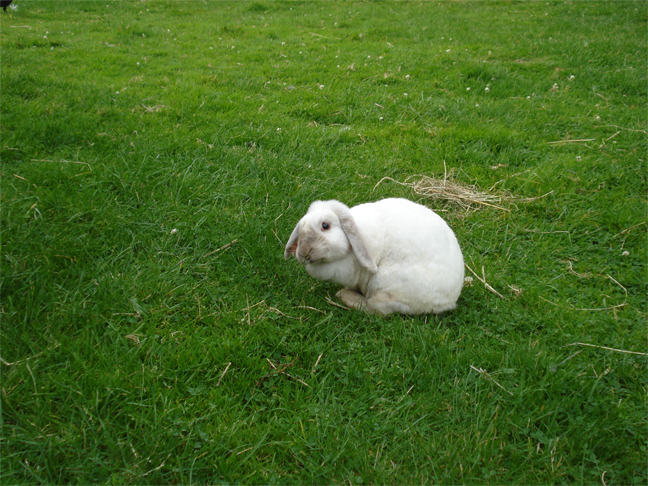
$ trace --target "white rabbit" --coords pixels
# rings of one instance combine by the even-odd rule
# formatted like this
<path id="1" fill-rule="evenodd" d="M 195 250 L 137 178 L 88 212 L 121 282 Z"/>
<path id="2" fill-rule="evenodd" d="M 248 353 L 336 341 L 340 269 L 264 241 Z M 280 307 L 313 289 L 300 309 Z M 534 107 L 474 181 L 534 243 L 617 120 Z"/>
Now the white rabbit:
<path id="1" fill-rule="evenodd" d="M 347 307 L 363 309 L 370 314 L 385 315 L 392 313 L 415 314 L 440 313 L 455 308 L 464 280 L 464 266 L 462 253 L 454 233 L 440 216 L 428 208 L 405 199 L 390 198 L 349 208 L 341 202 L 334 200 L 313 202 L 293 231 L 285 248 L 284 256 L 287 261 L 293 253 L 309 274 L 316 279 L 335 282 L 346 287 L 336 294 Z"/>

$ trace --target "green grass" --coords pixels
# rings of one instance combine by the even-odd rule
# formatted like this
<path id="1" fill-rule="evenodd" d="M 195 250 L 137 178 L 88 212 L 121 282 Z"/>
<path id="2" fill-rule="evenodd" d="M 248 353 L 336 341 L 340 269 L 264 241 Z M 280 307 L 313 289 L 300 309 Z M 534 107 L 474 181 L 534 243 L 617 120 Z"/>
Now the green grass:
<path id="1" fill-rule="evenodd" d="M 646 367 L 647 263 L 646 194 L 647 9 L 643 2 L 375 2 L 57 1 L 15 0 L 18 9 L 0 13 L 0 82 L 2 242 L 1 371 L 2 386 L 1 483 L 161 484 L 165 483 L 398 484 L 647 484 Z M 426 316 L 378 318 L 332 306 L 336 286 L 310 279 L 296 263 L 283 261 L 283 244 L 313 199 L 337 198 L 350 205 L 392 196 L 409 197 L 440 211 L 457 233 L 467 263 L 505 298 L 499 298 L 477 280 L 465 288 L 456 310 L 441 320 Z M 418 196 L 383 177 L 402 181 L 415 174 L 442 176 L 446 167 L 460 183 L 522 198 L 504 210 L 485 208 L 467 213 Z"/>

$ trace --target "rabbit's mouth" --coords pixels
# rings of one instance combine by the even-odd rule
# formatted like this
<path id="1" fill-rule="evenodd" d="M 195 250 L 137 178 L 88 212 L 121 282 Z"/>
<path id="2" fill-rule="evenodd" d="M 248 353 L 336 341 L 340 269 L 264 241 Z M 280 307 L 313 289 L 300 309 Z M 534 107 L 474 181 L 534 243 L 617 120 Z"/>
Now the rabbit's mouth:
<path id="1" fill-rule="evenodd" d="M 297 259 L 304 265 L 315 264 L 319 263 L 322 259 L 318 257 L 317 256 L 317 255 L 314 256 L 310 253 L 304 256 L 301 256 Z"/>

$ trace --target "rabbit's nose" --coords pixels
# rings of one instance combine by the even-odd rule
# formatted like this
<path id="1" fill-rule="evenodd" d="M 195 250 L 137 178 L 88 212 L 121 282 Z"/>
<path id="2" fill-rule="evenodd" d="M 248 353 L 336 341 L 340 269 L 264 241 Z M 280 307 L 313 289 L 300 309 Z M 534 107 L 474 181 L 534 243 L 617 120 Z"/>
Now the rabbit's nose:
<path id="1" fill-rule="evenodd" d="M 296 256 L 297 256 L 299 261 L 303 261 L 309 259 L 310 259 L 310 255 L 312 250 L 311 246 L 307 244 L 300 244 L 298 248 L 297 247 Z"/>

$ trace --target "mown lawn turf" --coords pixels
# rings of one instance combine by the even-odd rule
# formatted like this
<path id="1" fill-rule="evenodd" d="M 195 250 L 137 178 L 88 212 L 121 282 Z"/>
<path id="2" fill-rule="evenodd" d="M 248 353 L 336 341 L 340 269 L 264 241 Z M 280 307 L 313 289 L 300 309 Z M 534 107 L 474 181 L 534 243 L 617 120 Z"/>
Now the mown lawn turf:
<path id="1" fill-rule="evenodd" d="M 276 2 L 15 0 L 16 11 L 0 12 L 1 231 L 1 483 L 152 484 L 172 483 L 393 484 L 647 484 L 646 461 L 646 260 L 647 10 L 643 2 Z M 373 317 L 333 306 L 336 285 L 311 280 L 295 261 L 283 262 L 283 245 L 312 200 L 334 198 L 351 205 L 392 196 L 407 197 L 439 211 L 455 230 L 467 263 L 501 298 L 471 274 L 456 310 L 444 317 Z M 456 182 L 504 197 L 500 209 L 476 206 L 470 211 L 420 196 L 398 183 L 418 174 L 442 178 L 448 172 Z"/>

